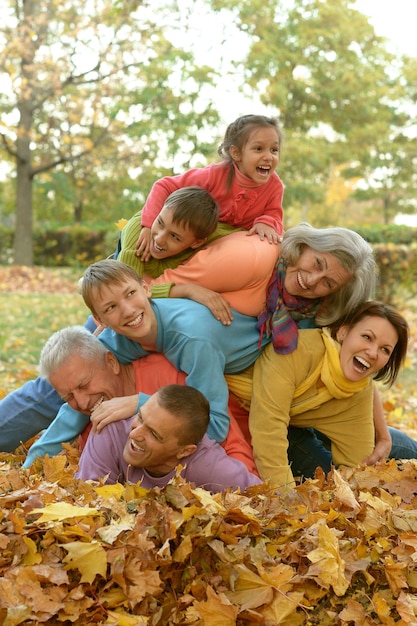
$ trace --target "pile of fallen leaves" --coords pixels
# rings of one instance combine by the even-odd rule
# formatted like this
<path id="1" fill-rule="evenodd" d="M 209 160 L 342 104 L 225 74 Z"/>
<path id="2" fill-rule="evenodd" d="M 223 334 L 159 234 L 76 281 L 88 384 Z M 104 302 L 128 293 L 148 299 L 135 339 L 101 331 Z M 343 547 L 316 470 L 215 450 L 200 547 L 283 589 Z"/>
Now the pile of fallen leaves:
<path id="1" fill-rule="evenodd" d="M 37 267 L 17 266 L 0 266 L 0 293 L 12 292 L 27 293 L 75 293 L 77 290 L 77 283 L 73 279 L 64 277 L 62 272 L 58 273 L 55 271 Z"/>
<path id="2" fill-rule="evenodd" d="M 108 486 L 73 479 L 78 456 L 74 446 L 66 446 L 65 454 L 50 459 L 38 460 L 32 470 L 19 468 L 20 456 L 0 454 L 0 623 L 6 626 L 25 624 L 84 624 L 229 626 L 236 625 L 332 625 L 353 624 L 357 626 L 417 624 L 417 462 L 390 462 L 371 467 L 335 471 L 326 479 L 322 473 L 281 497 L 265 484 L 246 491 L 212 495 L 177 478 L 164 489 L 146 490 L 135 484 Z"/>

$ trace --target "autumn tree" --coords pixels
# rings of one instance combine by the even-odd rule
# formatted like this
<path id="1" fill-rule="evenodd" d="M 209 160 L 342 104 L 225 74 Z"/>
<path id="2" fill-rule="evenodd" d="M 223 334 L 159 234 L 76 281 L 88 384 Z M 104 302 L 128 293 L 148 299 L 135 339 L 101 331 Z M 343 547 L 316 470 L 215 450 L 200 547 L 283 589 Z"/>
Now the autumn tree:
<path id="1" fill-rule="evenodd" d="M 158 23 L 158 13 L 146 3 L 138 1 L 120 2 L 101 0 L 91 3 L 75 0 L 52 3 L 46 0 L 10 0 L 3 12 L 0 33 L 0 74 L 3 87 L 0 97 L 2 149 L 15 163 L 16 205 L 14 260 L 16 264 L 33 265 L 32 235 L 33 229 L 33 185 L 35 178 L 58 169 L 63 172 L 79 193 L 88 174 L 87 166 L 104 172 L 112 164 L 111 175 L 136 165 L 140 172 L 146 162 L 162 156 L 161 148 L 172 151 L 180 137 L 194 136 L 197 129 L 218 119 L 209 102 L 200 115 L 190 110 L 190 104 L 199 97 L 202 84 L 214 80 L 211 68 L 196 68 L 191 54 L 175 48 L 167 39 Z M 85 195 L 77 193 L 74 219 L 81 219 Z"/>
<path id="2" fill-rule="evenodd" d="M 404 130 L 408 122 L 404 113 L 412 95 L 406 90 L 412 75 L 403 73 L 403 62 L 389 52 L 385 40 L 377 36 L 365 16 L 355 9 L 355 3 L 350 0 L 293 0 L 288 3 L 277 0 L 211 0 L 214 10 L 229 9 L 240 29 L 246 33 L 251 41 L 243 61 L 246 81 L 272 111 L 276 111 L 283 127 L 285 139 L 280 171 L 286 184 L 286 208 L 300 207 L 296 217 L 308 218 L 308 207 L 325 206 L 326 188 L 333 172 L 342 165 L 347 175 L 364 178 L 365 187 L 372 188 L 372 179 L 384 155 L 389 155 L 392 163 L 397 162 L 399 142 L 403 142 L 403 157 L 412 145 L 406 143 Z M 396 135 L 398 142 L 391 143 Z"/>

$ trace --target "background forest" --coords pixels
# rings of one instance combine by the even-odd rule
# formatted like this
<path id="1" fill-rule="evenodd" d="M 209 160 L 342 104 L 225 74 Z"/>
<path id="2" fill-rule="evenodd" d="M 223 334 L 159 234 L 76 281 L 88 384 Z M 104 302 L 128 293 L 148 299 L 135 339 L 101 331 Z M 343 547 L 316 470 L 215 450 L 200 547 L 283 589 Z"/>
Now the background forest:
<path id="1" fill-rule="evenodd" d="M 0 136 L 0 226 L 14 229 L 14 242 L 9 261 L 19 265 L 33 265 L 33 232 L 57 226 L 108 224 L 111 229 L 120 218 L 129 218 L 144 200 L 154 180 L 163 175 L 179 173 L 192 166 L 202 166 L 218 158 L 215 151 L 228 122 L 247 112 L 262 112 L 277 116 L 285 134 L 279 172 L 286 185 L 285 227 L 306 219 L 316 226 L 390 223 L 396 214 L 416 212 L 417 164 L 416 137 L 417 57 L 405 57 L 392 52 L 385 39 L 377 36 L 367 17 L 349 0 L 265 0 L 93 1 L 1 0 L 2 20 L 0 28 Z M 236 97 L 222 102 L 222 86 L 229 81 L 236 86 Z"/>

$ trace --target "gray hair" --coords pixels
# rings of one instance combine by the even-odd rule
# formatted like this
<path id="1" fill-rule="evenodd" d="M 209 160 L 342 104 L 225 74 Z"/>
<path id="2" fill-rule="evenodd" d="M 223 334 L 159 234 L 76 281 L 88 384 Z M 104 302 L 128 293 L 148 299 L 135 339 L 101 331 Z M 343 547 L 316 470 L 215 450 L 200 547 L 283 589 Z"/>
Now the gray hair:
<path id="1" fill-rule="evenodd" d="M 71 357 L 76 354 L 83 358 L 86 362 L 104 362 L 105 356 L 108 351 L 99 339 L 83 326 L 74 326 L 65 328 L 54 333 L 46 342 L 40 354 L 39 371 L 41 377 L 47 379 Z"/>
<path id="2" fill-rule="evenodd" d="M 317 323 L 322 326 L 328 325 L 354 309 L 362 302 L 368 300 L 374 296 L 378 276 L 377 267 L 371 246 L 356 232 L 342 227 L 316 228 L 307 223 L 302 223 L 286 231 L 281 246 L 281 255 L 289 266 L 297 262 L 305 246 L 309 247 L 319 252 L 331 253 L 348 272 L 352 275 L 352 279 L 336 292 L 325 297 L 316 317 Z"/>

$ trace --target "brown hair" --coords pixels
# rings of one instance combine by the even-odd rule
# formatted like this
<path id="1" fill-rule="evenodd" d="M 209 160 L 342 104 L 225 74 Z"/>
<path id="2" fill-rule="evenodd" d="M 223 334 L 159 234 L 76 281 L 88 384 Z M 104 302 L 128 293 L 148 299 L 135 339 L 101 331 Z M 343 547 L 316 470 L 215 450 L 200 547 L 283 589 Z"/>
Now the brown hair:
<path id="1" fill-rule="evenodd" d="M 156 393 L 159 405 L 177 418 L 182 421 L 182 426 L 177 435 L 179 445 L 198 444 L 206 432 L 209 424 L 210 414 L 210 406 L 208 401 L 204 395 L 194 387 L 176 384 L 172 384 L 160 388 Z"/>
<path id="2" fill-rule="evenodd" d="M 233 181 L 234 173 L 233 160 L 230 154 L 230 150 L 231 146 L 235 146 L 240 151 L 242 151 L 247 142 L 252 131 L 257 128 L 262 128 L 271 127 L 275 129 L 278 135 L 278 151 L 280 151 L 282 140 L 282 133 L 275 118 L 258 115 L 245 115 L 238 118 L 228 126 L 222 142 L 218 148 L 218 154 L 229 166 L 229 173 L 227 181 L 228 188 L 230 188 Z"/>
<path id="3" fill-rule="evenodd" d="M 214 232 L 217 226 L 219 214 L 218 204 L 210 194 L 202 188 L 197 186 L 189 186 L 177 190 L 170 194 L 166 200 L 163 207 L 172 211 L 172 219 L 174 223 L 189 228 L 197 239 L 205 239 Z"/>
<path id="4" fill-rule="evenodd" d="M 368 301 L 361 304 L 347 316 L 331 325 L 331 335 L 335 340 L 339 327 L 346 325 L 352 328 L 365 317 L 376 317 L 388 320 L 396 331 L 398 336 L 398 340 L 392 352 L 388 361 L 383 368 L 380 369 L 374 377 L 374 380 L 379 380 L 391 386 L 395 381 L 406 356 L 409 337 L 409 329 L 408 324 L 404 317 L 394 308 L 381 302 L 375 301 Z"/>

